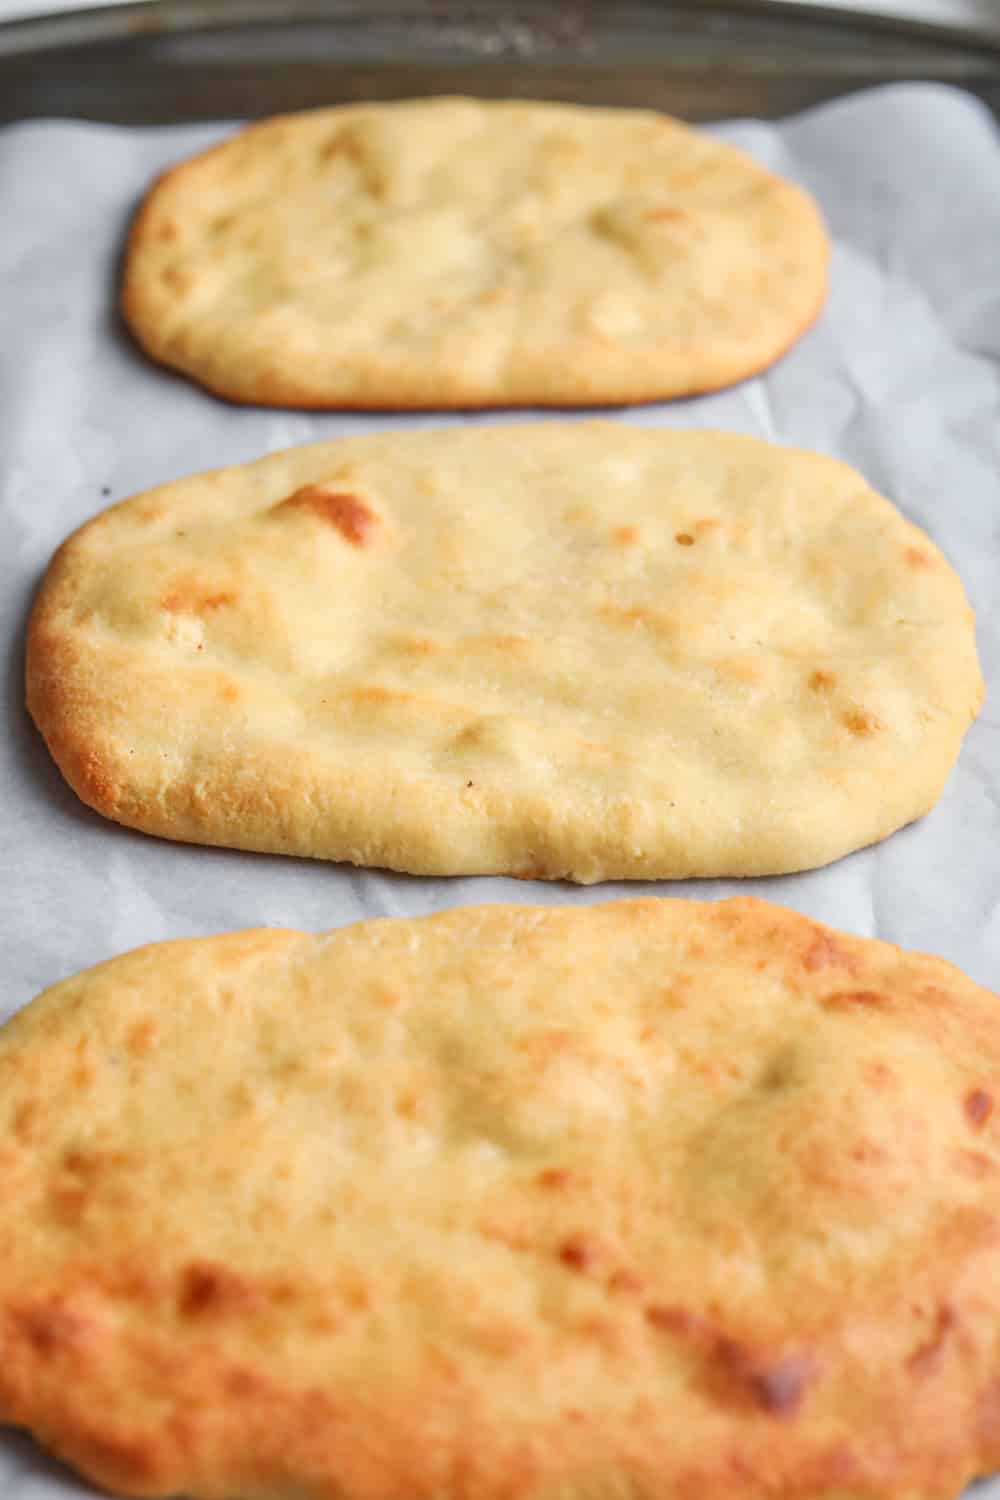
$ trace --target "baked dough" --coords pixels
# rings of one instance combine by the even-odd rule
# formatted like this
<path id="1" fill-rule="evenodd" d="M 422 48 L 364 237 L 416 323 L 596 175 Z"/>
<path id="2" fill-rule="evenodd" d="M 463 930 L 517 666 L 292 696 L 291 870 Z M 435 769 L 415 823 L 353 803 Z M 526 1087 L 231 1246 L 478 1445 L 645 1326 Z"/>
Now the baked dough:
<path id="1" fill-rule="evenodd" d="M 934 545 L 850 469 L 832 460 L 739 437 L 589 424 L 543 425 L 383 434 L 291 450 L 249 466 L 179 481 L 106 511 L 65 544 L 45 579 L 28 634 L 28 703 L 61 770 L 83 800 L 120 823 L 174 839 L 333 859 L 424 874 L 509 873 L 576 880 L 771 874 L 815 867 L 887 835 L 934 805 L 982 697 L 972 615 L 959 580 Z"/>
<path id="2" fill-rule="evenodd" d="M 693 1494 L 728 1500 L 947 1500 L 1000 1460 L 1000 1005 L 947 963 L 841 935 L 764 902 L 645 901 L 586 909 L 501 907 L 462 910 L 425 920 L 366 923 L 323 938 L 266 930 L 144 949 L 57 985 L 0 1031 L 0 1419 L 24 1426 L 92 1480 L 117 1492 L 247 1500 L 574 1500 L 685 1500 Z"/>
<path id="3" fill-rule="evenodd" d="M 726 387 L 773 364 L 815 318 L 826 296 L 828 241 L 818 210 L 809 196 L 736 150 L 662 115 L 537 103 L 492 103 L 460 98 L 346 106 L 272 119 L 168 172 L 152 189 L 133 229 L 125 269 L 123 312 L 141 344 L 156 359 L 235 401 L 309 408 L 444 408 L 531 404 L 557 406 L 649 401 Z"/>

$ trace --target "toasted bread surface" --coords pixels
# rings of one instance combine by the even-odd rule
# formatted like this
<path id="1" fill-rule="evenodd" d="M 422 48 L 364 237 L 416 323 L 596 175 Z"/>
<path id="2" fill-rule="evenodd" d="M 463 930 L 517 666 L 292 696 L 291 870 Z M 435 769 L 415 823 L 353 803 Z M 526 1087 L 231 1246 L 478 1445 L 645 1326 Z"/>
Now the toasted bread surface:
<path id="1" fill-rule="evenodd" d="M 383 434 L 290 450 L 246 467 L 193 477 L 142 495 L 95 518 L 63 546 L 43 583 L 28 635 L 28 704 L 64 774 L 83 800 L 117 821 L 167 838 L 324 858 L 423 874 L 509 873 L 578 880 L 776 874 L 820 865 L 887 835 L 935 803 L 983 696 L 971 612 L 960 581 L 932 542 L 842 463 L 740 437 L 637 429 L 606 422 Z"/>
<path id="2" fill-rule="evenodd" d="M 759 900 L 625 902 L 591 908 L 475 907 L 428 919 L 365 923 L 321 938 L 271 930 L 146 948 L 81 974 L 45 993 L 0 1031 L 0 1418 L 24 1426 L 99 1485 L 130 1494 L 367 1500 L 551 1500 L 619 1496 L 679 1500 L 693 1493 L 744 1500 L 945 1500 L 1000 1460 L 1000 1013 L 996 999 L 943 962 L 840 934 Z"/>

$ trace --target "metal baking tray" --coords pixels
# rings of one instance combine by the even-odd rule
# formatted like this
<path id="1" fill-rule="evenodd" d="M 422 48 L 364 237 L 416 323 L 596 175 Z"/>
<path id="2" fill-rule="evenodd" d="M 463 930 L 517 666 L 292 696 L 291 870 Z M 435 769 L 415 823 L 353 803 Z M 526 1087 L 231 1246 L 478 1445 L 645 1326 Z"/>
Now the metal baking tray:
<path id="1" fill-rule="evenodd" d="M 159 0 L 37 17 L 0 25 L 0 121 L 55 115 L 134 125 L 252 116 L 354 99 L 454 92 L 655 107 L 698 121 L 734 115 L 776 117 L 858 88 L 905 79 L 935 80 L 966 87 L 1000 113 L 1000 7 L 992 0 L 941 0 L 941 21 L 781 0 L 413 0 Z"/>

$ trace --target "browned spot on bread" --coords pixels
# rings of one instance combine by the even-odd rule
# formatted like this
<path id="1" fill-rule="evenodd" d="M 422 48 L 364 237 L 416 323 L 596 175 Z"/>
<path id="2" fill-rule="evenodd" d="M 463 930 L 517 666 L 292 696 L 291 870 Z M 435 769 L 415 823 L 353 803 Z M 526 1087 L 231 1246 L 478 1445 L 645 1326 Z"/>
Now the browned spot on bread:
<path id="1" fill-rule="evenodd" d="M 957 1324 L 958 1320 L 954 1310 L 946 1304 L 942 1304 L 938 1309 L 935 1326 L 929 1338 L 919 1345 L 907 1358 L 905 1367 L 913 1373 L 920 1376 L 932 1374 L 940 1362 L 949 1336 Z"/>
<path id="2" fill-rule="evenodd" d="M 349 1271 L 340 1288 L 340 1294 L 344 1305 L 349 1309 L 356 1312 L 365 1311 L 372 1307 L 374 1300 L 371 1287 L 356 1271 Z"/>
<path id="3" fill-rule="evenodd" d="M 351 690 L 349 695 L 352 700 L 362 705 L 379 706 L 385 706 L 408 703 L 413 701 L 413 695 L 383 688 L 377 685 L 372 685 L 355 688 Z"/>
<path id="4" fill-rule="evenodd" d="M 517 654 L 522 653 L 531 643 L 526 636 L 509 634 L 480 637 L 477 643 L 491 649 Z"/>
<path id="5" fill-rule="evenodd" d="M 300 488 L 274 508 L 276 514 L 291 512 L 309 512 L 331 526 L 348 542 L 357 547 L 369 546 L 378 520 L 376 513 L 356 496 L 336 489 L 329 485 L 317 484 Z"/>
<path id="6" fill-rule="evenodd" d="M 695 537 L 689 532 L 683 531 L 675 534 L 674 540 L 679 545 L 689 547 L 695 544 Z"/>
<path id="7" fill-rule="evenodd" d="M 225 1374 L 224 1385 L 229 1393 L 241 1400 L 251 1400 L 265 1397 L 271 1394 L 268 1384 L 251 1370 L 238 1367 Z"/>
<path id="8" fill-rule="evenodd" d="M 910 547 L 904 550 L 904 558 L 909 565 L 916 570 L 921 570 L 929 568 L 933 564 L 928 554 L 916 547 Z"/>
<path id="9" fill-rule="evenodd" d="M 179 580 L 161 599 L 160 607 L 169 613 L 180 614 L 206 615 L 236 603 L 238 596 L 234 590 L 212 590 L 194 580 Z"/>
<path id="10" fill-rule="evenodd" d="M 626 609 L 612 605 L 604 605 L 598 611 L 600 616 L 612 623 L 637 624 L 651 623 L 654 617 L 651 611 L 640 607 Z"/>
<path id="11" fill-rule="evenodd" d="M 79 1090 L 84 1092 L 92 1087 L 97 1078 L 94 1068 L 88 1062 L 81 1062 L 74 1071 L 72 1078 L 74 1086 Z"/>
<path id="12" fill-rule="evenodd" d="M 238 686 L 231 680 L 225 680 L 220 684 L 219 693 L 223 701 L 232 704 L 238 702 L 241 697 L 241 692 Z"/>
<path id="13" fill-rule="evenodd" d="M 636 1273 L 625 1268 L 620 1268 L 612 1273 L 607 1282 L 608 1290 L 613 1293 L 617 1293 L 637 1295 L 641 1293 L 644 1285 L 641 1279 Z"/>
<path id="14" fill-rule="evenodd" d="M 155 238 L 162 243 L 169 243 L 175 241 L 179 236 L 179 227 L 175 221 L 167 218 L 161 220 L 157 227 Z"/>
<path id="15" fill-rule="evenodd" d="M 857 972 L 858 962 L 854 955 L 849 951 L 830 933 L 820 930 L 813 937 L 803 957 L 803 966 L 808 972 L 813 973 L 829 968 L 842 968 L 851 973 Z"/>
<path id="16" fill-rule="evenodd" d="M 77 1347 L 84 1342 L 93 1330 L 92 1322 L 73 1311 L 57 1299 L 12 1312 L 15 1327 L 37 1354 L 46 1359 L 52 1358 Z"/>
<path id="17" fill-rule="evenodd" d="M 328 1310 L 316 1314 L 310 1317 L 308 1325 L 311 1331 L 327 1336 L 335 1334 L 344 1326 L 343 1320 L 336 1317 Z"/>
<path id="18" fill-rule="evenodd" d="M 875 1009 L 883 1008 L 891 1004 L 891 997 L 885 993 L 866 989 L 839 991 L 821 997 L 821 1002 L 826 1008 L 834 1009 L 870 1008 Z"/>
<path id="19" fill-rule="evenodd" d="M 19 1104 L 14 1113 L 12 1121 L 12 1129 L 15 1140 L 24 1145 L 29 1145 L 37 1142 L 40 1134 L 40 1126 L 42 1118 L 42 1106 L 37 1099 L 28 1099 Z"/>
<path id="20" fill-rule="evenodd" d="M 398 642 L 398 649 L 406 655 L 417 656 L 430 656 L 438 654 L 444 649 L 438 642 L 424 638 L 404 638 Z"/>
<path id="21" fill-rule="evenodd" d="M 258 1301 L 258 1289 L 252 1284 L 225 1266 L 201 1261 L 187 1267 L 181 1278 L 178 1306 L 182 1317 L 191 1319 L 207 1316 L 224 1316 L 245 1311 Z"/>
<path id="22" fill-rule="evenodd" d="M 758 1354 L 736 1341 L 723 1338 L 717 1341 L 715 1352 L 726 1374 L 745 1390 L 756 1407 L 768 1414 L 782 1418 L 792 1418 L 798 1413 L 808 1388 L 818 1373 L 816 1362 L 811 1357 L 799 1355 L 784 1356 L 773 1361 Z"/>
<path id="23" fill-rule="evenodd" d="M 161 1459 L 155 1446 L 147 1440 L 116 1437 L 97 1432 L 89 1432 L 85 1435 L 74 1436 L 74 1457 L 82 1468 L 97 1476 L 106 1487 L 148 1494 L 163 1485 L 157 1486 L 157 1481 L 162 1469 Z"/>
<path id="24" fill-rule="evenodd" d="M 650 210 L 646 212 L 645 216 L 647 220 L 655 222 L 684 222 L 691 216 L 684 211 L 676 208 L 665 207 Z"/>
<path id="25" fill-rule="evenodd" d="M 93 1183 L 108 1176 L 112 1172 L 119 1171 L 131 1165 L 129 1153 L 122 1151 L 87 1151 L 76 1149 L 69 1149 L 63 1154 L 62 1163 L 65 1170 L 89 1183 Z"/>
<path id="26" fill-rule="evenodd" d="M 719 661 L 717 669 L 720 676 L 730 680 L 751 684 L 762 682 L 764 676 L 759 663 L 748 657 L 734 657 Z"/>
<path id="27" fill-rule="evenodd" d="M 277 1307 L 286 1307 L 291 1306 L 298 1302 L 300 1295 L 299 1288 L 293 1280 L 286 1278 L 276 1278 L 271 1281 L 268 1287 L 268 1295 L 270 1303 Z"/>
<path id="28" fill-rule="evenodd" d="M 61 1158 L 62 1175 L 54 1180 L 48 1195 L 49 1212 L 56 1220 L 67 1225 L 75 1224 L 86 1212 L 91 1202 L 99 1195 L 120 1207 L 126 1203 L 128 1194 L 127 1175 L 135 1163 L 130 1153 L 124 1151 L 68 1149 Z"/>
<path id="29" fill-rule="evenodd" d="M 75 1227 L 86 1212 L 91 1194 L 83 1187 L 66 1187 L 58 1184 L 53 1186 L 47 1194 L 46 1207 L 49 1218 L 64 1227 L 69 1228 Z"/>
<path id="30" fill-rule="evenodd" d="M 362 150 L 357 140 L 350 133 L 341 131 L 337 133 L 324 142 L 319 149 L 318 154 L 321 160 L 334 160 L 340 156 L 356 163 L 362 159 Z"/>
<path id="31" fill-rule="evenodd" d="M 637 527 L 629 525 L 617 528 L 613 533 L 613 538 L 616 543 L 622 546 L 626 546 L 633 545 L 638 539 L 639 533 Z"/>
<path id="32" fill-rule="evenodd" d="M 693 531 L 696 537 L 700 537 L 708 535 L 715 531 L 723 529 L 723 523 L 716 518 L 712 517 L 707 517 L 696 522 L 693 527 Z"/>
<path id="33" fill-rule="evenodd" d="M 926 984 L 920 986 L 919 993 L 920 997 L 936 1010 L 945 1011 L 956 1011 L 955 996 L 953 992 L 937 984 Z"/>
<path id="34" fill-rule="evenodd" d="M 877 1061 L 864 1064 L 864 1076 L 871 1085 L 879 1090 L 883 1090 L 894 1085 L 896 1081 L 896 1076 L 888 1066 L 884 1063 Z"/>
<path id="35" fill-rule="evenodd" d="M 106 1175 L 108 1171 L 126 1168 L 130 1163 L 129 1154 L 123 1151 L 87 1151 L 75 1149 L 65 1151 L 62 1164 L 67 1171 L 91 1181 Z"/>
<path id="36" fill-rule="evenodd" d="M 994 1107 L 994 1101 L 992 1096 L 984 1090 L 976 1089 L 966 1094 L 963 1103 L 965 1113 L 969 1122 L 974 1129 L 980 1129 L 990 1120 Z"/>
<path id="37" fill-rule="evenodd" d="M 667 613 L 640 606 L 625 608 L 610 604 L 599 606 L 597 612 L 600 618 L 613 625 L 642 626 L 664 634 L 671 635 L 677 631 L 677 621 Z"/>
<path id="38" fill-rule="evenodd" d="M 400 1118 L 417 1120 L 426 1112 L 420 1096 L 412 1090 L 407 1090 L 398 1096 L 396 1100 L 396 1113 Z"/>
<path id="39" fill-rule="evenodd" d="M 647 1306 L 644 1313 L 646 1321 L 653 1327 L 661 1331 L 685 1338 L 703 1338 L 708 1331 L 704 1321 L 695 1314 L 681 1307 L 655 1303 Z"/>
<path id="40" fill-rule="evenodd" d="M 853 708 L 844 712 L 841 716 L 841 721 L 853 735 L 860 737 L 869 737 L 875 734 L 882 726 L 877 717 L 866 710 Z"/>
<path id="41" fill-rule="evenodd" d="M 170 267 L 163 271 L 161 279 L 165 284 L 178 293 L 187 292 L 193 283 L 193 276 L 189 273 L 174 267 Z"/>
<path id="42" fill-rule="evenodd" d="M 102 1293 L 113 1301 L 121 1301 L 148 1305 L 159 1304 L 162 1296 L 162 1283 L 159 1273 L 152 1270 L 144 1261 L 126 1255 L 119 1262 L 109 1265 L 94 1263 L 87 1266 L 86 1276 L 89 1286 L 99 1287 Z"/>
<path id="43" fill-rule="evenodd" d="M 570 1269 L 586 1273 L 594 1270 L 602 1257 L 601 1249 L 593 1240 L 583 1235 L 576 1235 L 565 1241 L 559 1249 L 559 1259 Z"/>
<path id="44" fill-rule="evenodd" d="M 133 1024 L 129 1031 L 126 1044 L 130 1052 L 135 1056 L 141 1057 L 147 1054 L 155 1044 L 158 1028 L 155 1020 L 151 1017 L 146 1017 Z"/>
<path id="45" fill-rule="evenodd" d="M 511 1323 L 498 1321 L 476 1330 L 475 1338 L 479 1346 L 487 1354 L 501 1358 L 506 1358 L 516 1354 L 527 1346 L 530 1341 L 529 1336 L 525 1330 Z"/>
<path id="46" fill-rule="evenodd" d="M 818 693 L 827 693 L 833 690 L 836 685 L 837 679 L 834 673 L 824 670 L 816 670 L 809 676 L 808 685 L 811 691 Z"/>
<path id="47" fill-rule="evenodd" d="M 888 1160 L 888 1153 L 875 1143 L 868 1140 L 862 1140 L 850 1150 L 851 1159 L 863 1165 L 879 1165 Z"/>
<path id="48" fill-rule="evenodd" d="M 540 1172 L 536 1178 L 536 1183 L 545 1190 L 560 1191 L 569 1187 L 572 1181 L 572 1174 L 567 1168 L 549 1168 Z"/>

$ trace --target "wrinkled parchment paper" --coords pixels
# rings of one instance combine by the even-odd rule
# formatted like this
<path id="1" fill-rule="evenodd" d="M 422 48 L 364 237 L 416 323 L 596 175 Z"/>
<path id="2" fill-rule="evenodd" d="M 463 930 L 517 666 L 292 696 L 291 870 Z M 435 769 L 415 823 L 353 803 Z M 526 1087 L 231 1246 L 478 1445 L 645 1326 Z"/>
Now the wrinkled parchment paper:
<path id="1" fill-rule="evenodd" d="M 715 898 L 747 889 L 854 932 L 941 954 L 1000 990 L 1000 134 L 987 110 L 959 92 L 928 85 L 902 85 L 843 100 L 779 125 L 740 122 L 715 131 L 811 190 L 820 200 L 836 242 L 830 303 L 817 328 L 773 371 L 724 394 L 621 414 L 628 423 L 725 428 L 827 452 L 850 462 L 934 538 L 961 573 L 975 607 L 989 697 L 937 809 L 879 846 L 807 875 L 761 880 L 574 888 L 500 879 L 420 879 L 280 858 L 171 845 L 120 828 L 88 811 L 65 786 L 23 709 L 23 643 L 29 602 L 53 551 L 65 535 L 112 501 L 192 471 L 247 461 L 289 445 L 387 426 L 524 419 L 524 414 L 465 417 L 345 417 L 231 408 L 146 362 L 128 340 L 115 313 L 116 275 L 128 217 L 154 172 L 227 134 L 222 126 L 129 130 L 74 123 L 31 123 L 0 130 L 0 642 L 4 653 L 7 714 L 0 742 L 0 1018 L 58 979 L 140 943 L 262 925 L 324 929 L 372 916 L 416 915 L 483 901 L 590 903 L 638 893 Z M 48 1500 L 80 1486 L 22 1437 L 0 1432 L 0 1500 Z M 1000 1478 L 981 1493 L 1000 1500 Z"/>

